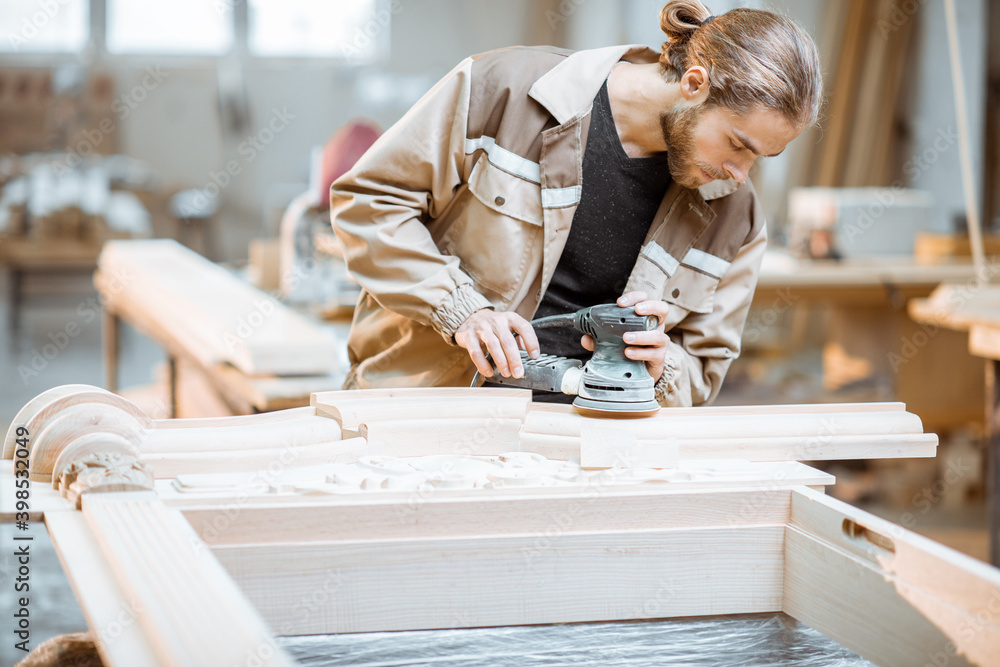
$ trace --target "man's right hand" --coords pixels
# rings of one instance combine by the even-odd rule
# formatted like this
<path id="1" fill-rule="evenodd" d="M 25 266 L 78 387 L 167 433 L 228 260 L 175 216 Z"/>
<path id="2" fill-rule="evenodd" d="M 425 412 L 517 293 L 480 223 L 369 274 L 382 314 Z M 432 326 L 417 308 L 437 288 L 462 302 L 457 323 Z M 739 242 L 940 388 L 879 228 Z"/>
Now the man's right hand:
<path id="1" fill-rule="evenodd" d="M 537 338 L 529 322 L 515 312 L 498 312 L 491 309 L 481 309 L 471 314 L 456 331 L 454 337 L 457 344 L 466 349 L 478 370 L 485 377 L 493 377 L 493 368 L 486 355 L 487 351 L 503 377 L 523 378 L 523 369 L 520 358 L 519 345 L 513 334 L 518 335 L 525 349 L 531 358 L 537 358 L 539 354 L 539 346 Z"/>

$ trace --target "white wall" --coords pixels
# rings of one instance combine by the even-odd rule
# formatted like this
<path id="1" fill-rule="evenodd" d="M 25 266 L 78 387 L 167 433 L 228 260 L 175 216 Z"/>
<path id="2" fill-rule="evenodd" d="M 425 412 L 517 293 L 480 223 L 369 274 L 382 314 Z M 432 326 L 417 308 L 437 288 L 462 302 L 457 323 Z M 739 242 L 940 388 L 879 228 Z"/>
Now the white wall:
<path id="1" fill-rule="evenodd" d="M 168 76 L 120 124 L 122 151 L 152 163 L 166 187 L 191 187 L 211 184 L 213 173 L 223 182 L 226 163 L 234 159 L 239 172 L 223 190 L 219 200 L 257 233 L 263 232 L 265 208 L 278 209 L 307 182 L 310 148 L 325 141 L 341 125 L 354 116 L 367 116 L 387 128 L 427 89 L 466 55 L 523 41 L 529 0 L 506 1 L 502 6 L 489 0 L 408 0 L 394 17 L 388 34 L 391 46 L 388 61 L 372 66 L 353 66 L 324 61 L 274 61 L 246 58 L 242 59 L 247 123 L 241 132 L 223 134 L 219 116 L 218 77 L 212 63 L 184 63 L 183 69 L 171 65 L 171 61 L 111 61 L 120 90 L 127 91 L 141 82 L 146 64 L 159 65 Z M 246 139 L 263 131 L 262 139 L 270 138 L 266 129 L 277 111 L 295 116 L 258 151 Z"/>

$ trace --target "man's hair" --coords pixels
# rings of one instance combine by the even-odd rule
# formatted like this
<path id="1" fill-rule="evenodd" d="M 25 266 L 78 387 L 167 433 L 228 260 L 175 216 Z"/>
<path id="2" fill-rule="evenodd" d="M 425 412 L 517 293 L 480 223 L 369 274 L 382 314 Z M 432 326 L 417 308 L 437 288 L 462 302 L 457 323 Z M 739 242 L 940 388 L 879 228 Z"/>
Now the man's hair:
<path id="1" fill-rule="evenodd" d="M 677 82 L 690 67 L 700 65 L 708 71 L 710 87 L 706 105 L 725 107 L 741 113 L 763 108 L 777 110 L 793 125 L 805 128 L 816 123 L 822 103 L 822 73 L 816 45 L 808 33 L 789 18 L 763 10 L 737 8 L 715 17 L 699 0 L 669 0 L 660 12 L 661 28 L 669 39 L 662 46 L 660 62 L 666 81 Z"/>

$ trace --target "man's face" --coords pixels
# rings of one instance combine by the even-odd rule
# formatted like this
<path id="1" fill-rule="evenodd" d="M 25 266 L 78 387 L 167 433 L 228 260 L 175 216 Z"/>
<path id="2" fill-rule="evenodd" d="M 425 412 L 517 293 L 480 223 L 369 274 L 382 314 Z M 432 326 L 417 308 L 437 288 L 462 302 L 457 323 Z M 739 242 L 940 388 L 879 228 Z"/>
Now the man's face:
<path id="1" fill-rule="evenodd" d="M 668 163 L 673 179 L 681 185 L 693 189 L 712 181 L 730 179 L 740 182 L 745 180 L 755 159 L 760 156 L 774 156 L 782 152 L 787 144 L 801 133 L 801 128 L 791 125 L 780 112 L 768 109 L 759 109 L 741 115 L 729 109 L 719 107 L 707 108 L 700 106 L 680 106 L 662 113 L 660 119 L 668 154 Z"/>

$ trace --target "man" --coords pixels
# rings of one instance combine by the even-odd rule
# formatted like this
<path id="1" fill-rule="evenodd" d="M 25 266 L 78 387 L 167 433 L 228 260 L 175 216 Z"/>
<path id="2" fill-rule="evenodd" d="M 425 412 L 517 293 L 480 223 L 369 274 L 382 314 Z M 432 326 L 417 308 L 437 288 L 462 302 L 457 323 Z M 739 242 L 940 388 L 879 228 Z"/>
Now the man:
<path id="1" fill-rule="evenodd" d="M 646 361 L 661 405 L 700 405 L 715 398 L 731 361 L 736 358 L 766 239 L 764 220 L 747 174 L 756 157 L 776 155 L 817 118 L 822 94 L 818 56 L 811 38 L 787 18 L 759 10 L 737 9 L 715 18 L 695 0 L 670 0 L 661 11 L 661 26 L 669 38 L 659 55 L 645 47 L 613 47 L 573 53 L 544 47 L 500 50 L 467 59 L 440 82 L 368 151 L 331 189 L 332 220 L 350 268 L 363 288 L 349 338 L 351 369 L 344 387 L 468 385 L 476 369 L 491 377 L 488 353 L 503 376 L 522 376 L 518 344 L 536 357 L 540 343 L 528 320 L 610 300 L 660 318 L 660 329 L 635 335 L 625 355 Z M 543 330 L 544 351 L 584 356 L 592 341 L 554 337 Z"/>

